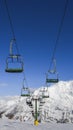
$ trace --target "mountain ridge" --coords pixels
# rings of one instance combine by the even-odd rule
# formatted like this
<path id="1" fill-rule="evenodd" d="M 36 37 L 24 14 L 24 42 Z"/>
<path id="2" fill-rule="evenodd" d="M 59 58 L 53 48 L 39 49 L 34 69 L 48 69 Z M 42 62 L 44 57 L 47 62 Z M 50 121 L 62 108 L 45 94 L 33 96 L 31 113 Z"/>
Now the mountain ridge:
<path id="1" fill-rule="evenodd" d="M 51 85 L 50 87 L 40 87 L 39 89 L 35 90 L 33 94 L 32 93 L 33 98 L 35 96 L 41 97 L 42 95 L 49 96 L 48 99 L 46 96 L 43 100 L 46 102 L 42 105 L 40 113 L 41 117 L 41 121 L 48 122 L 46 121 L 51 122 L 73 122 L 73 80 L 71 81 L 60 81 L 59 83 Z M 34 120 L 32 113 L 32 109 L 34 108 L 30 108 L 26 102 L 26 98 L 28 97 L 14 96 L 9 96 L 11 97 L 7 96 L 9 97 L 3 97 L 5 98 L 0 97 L 0 118 L 8 118 L 16 120 L 19 120 L 22 115 L 24 121 L 29 120 Z M 40 110 L 40 107 L 39 108 Z"/>

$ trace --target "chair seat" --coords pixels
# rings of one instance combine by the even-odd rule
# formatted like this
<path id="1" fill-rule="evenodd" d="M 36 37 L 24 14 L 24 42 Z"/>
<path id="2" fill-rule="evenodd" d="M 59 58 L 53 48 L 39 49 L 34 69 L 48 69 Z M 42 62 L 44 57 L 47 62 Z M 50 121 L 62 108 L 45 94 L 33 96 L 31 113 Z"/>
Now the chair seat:
<path id="1" fill-rule="evenodd" d="M 57 79 L 46 79 L 46 82 L 49 83 L 58 83 L 59 80 Z"/>
<path id="2" fill-rule="evenodd" d="M 9 68 L 5 70 L 6 72 L 13 73 L 18 73 L 23 72 L 23 69 L 21 68 L 14 68 L 16 69 L 12 68 Z"/>

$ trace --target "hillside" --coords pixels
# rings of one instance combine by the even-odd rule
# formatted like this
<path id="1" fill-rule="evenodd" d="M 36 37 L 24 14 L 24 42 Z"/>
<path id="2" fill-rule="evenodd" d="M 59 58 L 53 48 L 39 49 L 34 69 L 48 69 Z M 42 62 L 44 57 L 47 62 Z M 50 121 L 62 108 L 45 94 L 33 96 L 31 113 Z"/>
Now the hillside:
<path id="1" fill-rule="evenodd" d="M 36 97 L 40 98 L 41 96 L 41 102 L 40 100 L 38 106 L 38 110 L 40 114 L 41 122 L 68 122 L 72 123 L 73 121 L 73 81 L 60 81 L 60 82 L 51 86 L 47 88 L 48 87 L 40 87 L 39 89 L 35 90 L 35 91 L 32 95 L 32 97 Z M 7 118 L 16 120 L 22 120 L 22 116 L 24 121 L 30 120 L 28 121 L 33 121 L 34 119 L 32 112 L 33 111 L 34 111 L 34 102 L 32 102 L 33 106 L 33 107 L 30 107 L 26 102 L 27 97 L 16 96 L 12 97 L 10 96 L 6 96 L 8 97 L 0 97 L 0 118 L 5 118 L 3 119 Z M 40 105 L 42 100 L 42 103 L 43 101 L 42 105 Z M 42 98 L 42 97 L 46 97 L 44 98 Z"/>

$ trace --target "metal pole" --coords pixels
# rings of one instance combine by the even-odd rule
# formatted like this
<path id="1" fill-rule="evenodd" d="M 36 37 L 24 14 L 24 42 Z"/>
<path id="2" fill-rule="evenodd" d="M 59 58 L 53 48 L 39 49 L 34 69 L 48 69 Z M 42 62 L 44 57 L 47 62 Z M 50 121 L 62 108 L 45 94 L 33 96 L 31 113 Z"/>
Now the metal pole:
<path id="1" fill-rule="evenodd" d="M 35 118 L 34 125 L 36 125 L 37 127 L 38 123 L 38 118 L 37 105 L 37 100 L 39 99 L 35 99 Z"/>

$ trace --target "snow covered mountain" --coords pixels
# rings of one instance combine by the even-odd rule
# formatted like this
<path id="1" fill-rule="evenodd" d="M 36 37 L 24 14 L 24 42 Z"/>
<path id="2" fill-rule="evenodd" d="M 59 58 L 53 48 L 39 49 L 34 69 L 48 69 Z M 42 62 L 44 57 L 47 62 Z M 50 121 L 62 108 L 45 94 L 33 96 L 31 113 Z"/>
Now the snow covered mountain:
<path id="1" fill-rule="evenodd" d="M 52 85 L 49 87 L 42 87 L 36 90 L 35 91 L 32 95 L 32 98 L 35 97 L 33 98 L 37 97 L 41 99 L 38 107 L 38 110 L 40 114 L 41 121 L 50 122 L 73 122 L 73 81 L 60 81 L 59 83 Z M 12 97 L 8 96 L 9 97 L 0 97 L 0 118 L 7 118 L 17 120 L 22 120 L 22 116 L 24 121 L 28 120 L 32 120 L 31 121 L 35 118 L 33 118 L 33 114 L 32 112 L 34 109 L 34 104 L 33 107 L 29 106 L 26 102 L 27 97 L 16 96 Z M 32 103 L 33 105 L 33 102 Z"/>

